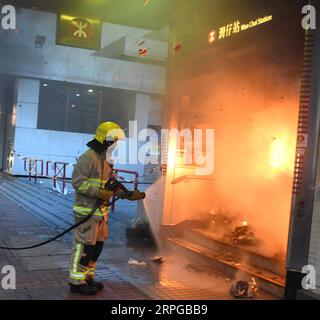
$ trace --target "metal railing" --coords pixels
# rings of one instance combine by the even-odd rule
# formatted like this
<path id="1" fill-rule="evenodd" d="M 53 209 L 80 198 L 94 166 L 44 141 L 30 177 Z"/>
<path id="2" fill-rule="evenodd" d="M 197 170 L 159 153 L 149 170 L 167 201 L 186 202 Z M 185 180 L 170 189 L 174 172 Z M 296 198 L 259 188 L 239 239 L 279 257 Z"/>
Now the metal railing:
<path id="1" fill-rule="evenodd" d="M 37 179 L 40 177 L 38 176 L 42 177 L 44 173 L 44 161 L 39 159 L 33 159 L 29 158 L 25 157 L 27 158 L 23 158 L 24 162 L 24 168 L 25 172 L 27 172 L 29 177 L 29 181 L 31 181 L 33 177 L 34 178 L 34 182 L 37 183 Z M 39 169 L 38 165 L 40 164 L 40 175 L 39 173 Z"/>
<path id="2" fill-rule="evenodd" d="M 58 187 L 58 181 L 62 181 L 62 188 L 61 193 L 64 194 L 65 194 L 67 180 L 66 173 L 67 165 L 68 167 L 69 163 L 63 162 L 54 162 L 53 169 L 54 170 L 53 183 L 54 190 L 59 190 Z"/>
<path id="3" fill-rule="evenodd" d="M 33 178 L 35 183 L 37 183 L 38 178 L 41 177 L 53 180 L 53 189 L 63 194 L 65 194 L 67 183 L 70 183 L 70 181 L 67 177 L 67 168 L 70 164 L 66 162 L 63 162 L 47 160 L 45 166 L 45 176 L 44 173 L 44 160 L 40 159 L 33 159 L 25 157 L 23 158 L 24 162 L 24 169 L 28 174 L 30 182 Z M 120 181 L 126 183 L 133 183 L 134 187 L 134 191 L 137 191 L 139 186 L 139 172 L 135 171 L 120 169 L 114 169 L 114 172 Z M 119 174 L 125 174 L 134 176 L 132 180 L 128 180 Z M 111 210 L 115 212 L 115 197 L 113 197 L 112 202 Z M 62 188 L 60 188 L 58 183 L 60 180 L 62 183 Z M 50 172 L 50 164 L 53 171 L 53 176 Z"/>

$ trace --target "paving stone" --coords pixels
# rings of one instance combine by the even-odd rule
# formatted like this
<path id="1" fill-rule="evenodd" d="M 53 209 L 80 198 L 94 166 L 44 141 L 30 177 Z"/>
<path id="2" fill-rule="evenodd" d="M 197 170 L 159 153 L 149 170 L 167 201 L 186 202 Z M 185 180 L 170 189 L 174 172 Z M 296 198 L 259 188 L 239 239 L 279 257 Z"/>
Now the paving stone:
<path id="1" fill-rule="evenodd" d="M 7 264 L 15 266 L 17 273 L 17 289 L 9 291 L 0 289 L 0 300 L 32 300 L 36 299 L 45 300 L 58 300 L 62 299 L 71 300 L 131 300 L 164 299 L 168 300 L 183 299 L 230 299 L 229 291 L 230 283 L 213 277 L 204 279 L 191 271 L 187 271 L 185 267 L 190 262 L 175 256 L 168 256 L 168 260 L 163 264 L 154 264 L 150 258 L 158 252 L 146 247 L 139 248 L 127 247 L 126 229 L 137 213 L 137 204 L 123 201 L 118 203 L 115 212 L 110 214 L 109 233 L 109 238 L 97 267 L 96 278 L 104 283 L 105 289 L 96 296 L 92 297 L 85 297 L 78 295 L 70 294 L 67 281 L 72 237 L 71 233 L 61 239 L 46 246 L 32 250 L 20 251 L 8 251 L 0 250 L 0 267 Z M 43 241 L 57 234 L 73 223 L 72 207 L 74 194 L 62 196 L 52 191 L 52 182 L 44 179 L 42 184 L 34 184 L 23 178 L 16 179 L 0 176 L 0 245 L 15 246 L 25 246 Z M 148 263 L 145 267 L 128 265 L 130 258 Z M 264 294 L 261 298 L 271 298 Z M 205 283 L 205 287 L 198 286 Z"/>

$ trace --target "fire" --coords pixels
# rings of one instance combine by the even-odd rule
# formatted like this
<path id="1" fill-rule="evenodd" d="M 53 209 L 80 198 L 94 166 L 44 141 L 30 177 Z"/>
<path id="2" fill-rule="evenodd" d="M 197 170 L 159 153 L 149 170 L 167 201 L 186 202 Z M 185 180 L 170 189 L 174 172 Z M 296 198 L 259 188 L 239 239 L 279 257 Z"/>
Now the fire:
<path id="1" fill-rule="evenodd" d="M 176 142 L 174 139 L 170 139 L 168 150 L 168 156 L 167 161 L 168 167 L 168 171 L 173 173 L 175 169 L 176 163 Z"/>
<path id="2" fill-rule="evenodd" d="M 248 226 L 248 222 L 247 221 L 243 221 L 242 224 L 243 228 L 244 227 Z"/>
<path id="3" fill-rule="evenodd" d="M 269 165 L 274 169 L 289 168 L 291 167 L 293 162 L 291 148 L 290 150 L 290 146 L 287 146 L 284 141 L 276 138 L 273 138 L 271 145 Z"/>

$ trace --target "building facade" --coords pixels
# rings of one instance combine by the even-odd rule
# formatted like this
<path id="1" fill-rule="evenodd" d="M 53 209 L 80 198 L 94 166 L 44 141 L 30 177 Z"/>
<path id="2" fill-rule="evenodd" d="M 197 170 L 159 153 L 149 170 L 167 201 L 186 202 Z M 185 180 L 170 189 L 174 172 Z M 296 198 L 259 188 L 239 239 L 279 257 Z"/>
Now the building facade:
<path id="1" fill-rule="evenodd" d="M 22 159 L 26 157 L 46 161 L 59 161 L 73 164 L 78 156 L 86 149 L 86 144 L 93 136 L 96 126 L 102 121 L 117 121 L 125 128 L 129 127 L 128 121 L 138 121 L 138 131 L 149 126 L 160 127 L 162 123 L 163 96 L 166 82 L 166 65 L 168 45 L 163 39 L 157 40 L 155 30 L 147 30 L 107 23 L 101 23 L 99 48 L 92 49 L 75 47 L 71 41 L 70 46 L 60 44 L 61 17 L 57 14 L 26 9 L 17 9 L 17 30 L 2 31 L 0 44 L 1 104 L 2 149 L 1 160 L 1 168 L 14 175 L 22 175 L 26 174 Z M 123 167 L 143 173 L 143 164 L 130 164 Z M 146 55 L 141 56 L 141 49 L 147 49 Z M 70 176 L 71 165 L 67 172 Z"/>

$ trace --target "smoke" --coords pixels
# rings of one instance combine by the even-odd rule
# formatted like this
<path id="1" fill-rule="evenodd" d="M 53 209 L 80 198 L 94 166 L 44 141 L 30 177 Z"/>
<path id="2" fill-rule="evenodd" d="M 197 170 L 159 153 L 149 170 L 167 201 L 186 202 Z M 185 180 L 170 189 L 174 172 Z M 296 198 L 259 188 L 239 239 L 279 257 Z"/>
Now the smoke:
<path id="1" fill-rule="evenodd" d="M 198 201 L 203 204 L 209 201 L 214 209 L 224 209 L 232 216 L 236 215 L 245 220 L 254 228 L 256 237 L 262 241 L 261 249 L 265 255 L 272 255 L 286 250 L 290 210 L 298 113 L 299 89 L 299 78 L 290 65 L 278 65 L 266 62 L 246 49 L 244 52 L 239 51 L 217 62 L 214 73 L 195 78 L 184 83 L 184 91 L 193 98 L 192 103 L 201 114 L 205 115 L 207 127 L 215 129 L 215 170 L 213 176 L 215 183 L 210 192 L 202 193 Z M 250 69 L 244 61 L 250 56 Z"/>
<path id="2" fill-rule="evenodd" d="M 164 187 L 165 192 L 162 224 L 174 225 L 185 220 L 203 220 L 211 209 L 226 212 L 232 217 L 237 217 L 237 222 L 247 221 L 261 242 L 260 252 L 269 256 L 286 252 L 290 213 L 299 101 L 300 71 L 303 53 L 303 31 L 301 27 L 301 6 L 287 1 L 247 1 L 233 1 L 197 1 L 197 7 L 182 1 L 175 2 L 177 6 L 173 13 L 172 29 L 174 41 L 180 44 L 180 49 L 172 54 L 168 86 L 170 94 L 167 110 L 169 127 L 183 129 L 183 124 L 190 124 L 192 118 L 194 128 L 214 128 L 215 135 L 214 183 L 206 181 L 187 181 L 174 185 L 170 184 L 172 180 L 185 175 L 194 175 L 193 171 L 186 168 L 171 169 L 169 161 L 167 178 Z M 260 17 L 273 13 L 273 21 L 269 24 L 222 39 L 208 45 L 208 33 L 236 20 L 249 21 L 254 17 Z M 183 97 L 189 105 L 184 108 Z"/>

